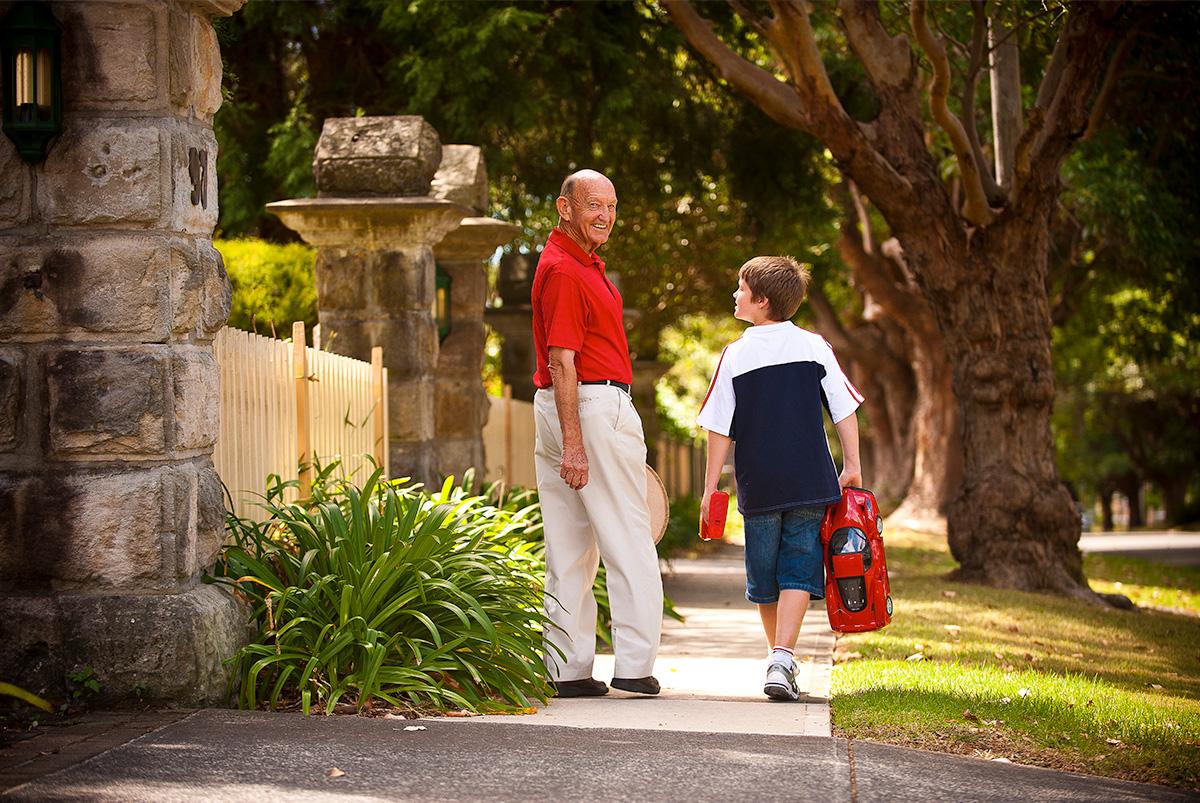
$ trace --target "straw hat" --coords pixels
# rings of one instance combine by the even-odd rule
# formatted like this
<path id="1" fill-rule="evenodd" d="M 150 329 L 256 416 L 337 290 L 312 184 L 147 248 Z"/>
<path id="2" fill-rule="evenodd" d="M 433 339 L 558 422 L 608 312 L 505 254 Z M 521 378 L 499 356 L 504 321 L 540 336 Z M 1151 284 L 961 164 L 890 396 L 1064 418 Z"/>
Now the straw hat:
<path id="1" fill-rule="evenodd" d="M 650 465 L 646 465 L 646 499 L 653 539 L 656 544 L 660 541 L 665 533 L 669 516 L 669 502 L 665 487 L 661 479 Z"/>

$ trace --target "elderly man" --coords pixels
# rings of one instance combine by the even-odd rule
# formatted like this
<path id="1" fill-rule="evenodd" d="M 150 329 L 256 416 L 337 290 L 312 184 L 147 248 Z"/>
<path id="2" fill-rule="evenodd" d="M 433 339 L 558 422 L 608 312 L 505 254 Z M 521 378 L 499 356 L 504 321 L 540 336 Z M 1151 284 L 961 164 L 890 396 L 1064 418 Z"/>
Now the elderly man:
<path id="1" fill-rule="evenodd" d="M 616 218 L 617 197 L 611 180 L 596 171 L 583 170 L 566 177 L 556 202 L 559 221 L 540 257 L 532 289 L 533 325 L 537 363 L 535 375 L 536 473 L 544 520 L 547 562 L 545 609 L 556 627 L 547 630 L 546 660 L 559 697 L 606 695 L 609 687 L 592 677 L 597 609 L 592 589 L 600 557 L 606 565 L 615 658 L 613 688 L 650 695 L 659 693 L 659 683 L 652 675 L 661 632 L 662 584 L 646 506 L 645 444 L 642 424 L 630 397 L 632 370 L 624 328 L 622 300 L 595 251 L 608 240 Z"/>

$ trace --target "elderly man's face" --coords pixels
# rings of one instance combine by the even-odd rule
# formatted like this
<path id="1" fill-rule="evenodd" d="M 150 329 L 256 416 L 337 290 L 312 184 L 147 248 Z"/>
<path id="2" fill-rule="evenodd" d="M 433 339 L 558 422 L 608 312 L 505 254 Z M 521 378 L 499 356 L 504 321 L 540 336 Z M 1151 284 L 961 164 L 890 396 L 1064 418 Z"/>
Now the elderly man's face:
<path id="1" fill-rule="evenodd" d="M 587 245 L 588 251 L 594 251 L 608 240 L 616 219 L 617 199 L 614 186 L 606 179 L 599 178 L 578 181 L 570 198 L 559 199 L 559 211 L 563 226 L 574 239 Z"/>

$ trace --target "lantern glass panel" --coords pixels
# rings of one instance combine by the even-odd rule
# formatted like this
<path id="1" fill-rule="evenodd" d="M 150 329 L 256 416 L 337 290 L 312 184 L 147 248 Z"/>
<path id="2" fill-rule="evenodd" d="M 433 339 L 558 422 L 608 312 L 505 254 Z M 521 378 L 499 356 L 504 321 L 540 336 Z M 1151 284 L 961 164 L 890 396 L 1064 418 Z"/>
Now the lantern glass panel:
<path id="1" fill-rule="evenodd" d="M 16 83 L 15 92 L 16 119 L 20 122 L 32 121 L 34 117 L 35 93 L 33 49 L 23 48 L 16 51 L 15 74 Z"/>
<path id="2" fill-rule="evenodd" d="M 52 87 L 51 83 L 52 77 L 51 50 L 47 48 L 42 48 L 37 51 L 35 74 L 36 88 L 36 101 L 39 120 L 46 121 L 51 120 Z"/>

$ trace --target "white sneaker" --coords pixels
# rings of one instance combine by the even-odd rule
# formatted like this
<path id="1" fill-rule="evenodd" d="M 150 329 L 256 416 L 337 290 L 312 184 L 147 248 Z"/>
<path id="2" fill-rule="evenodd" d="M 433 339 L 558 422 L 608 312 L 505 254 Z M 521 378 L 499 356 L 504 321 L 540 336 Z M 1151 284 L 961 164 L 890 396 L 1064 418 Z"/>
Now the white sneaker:
<path id="1" fill-rule="evenodd" d="M 795 701 L 799 699 L 799 693 L 794 674 L 794 667 L 782 663 L 774 662 L 769 665 L 763 690 L 766 695 L 774 700 Z"/>

